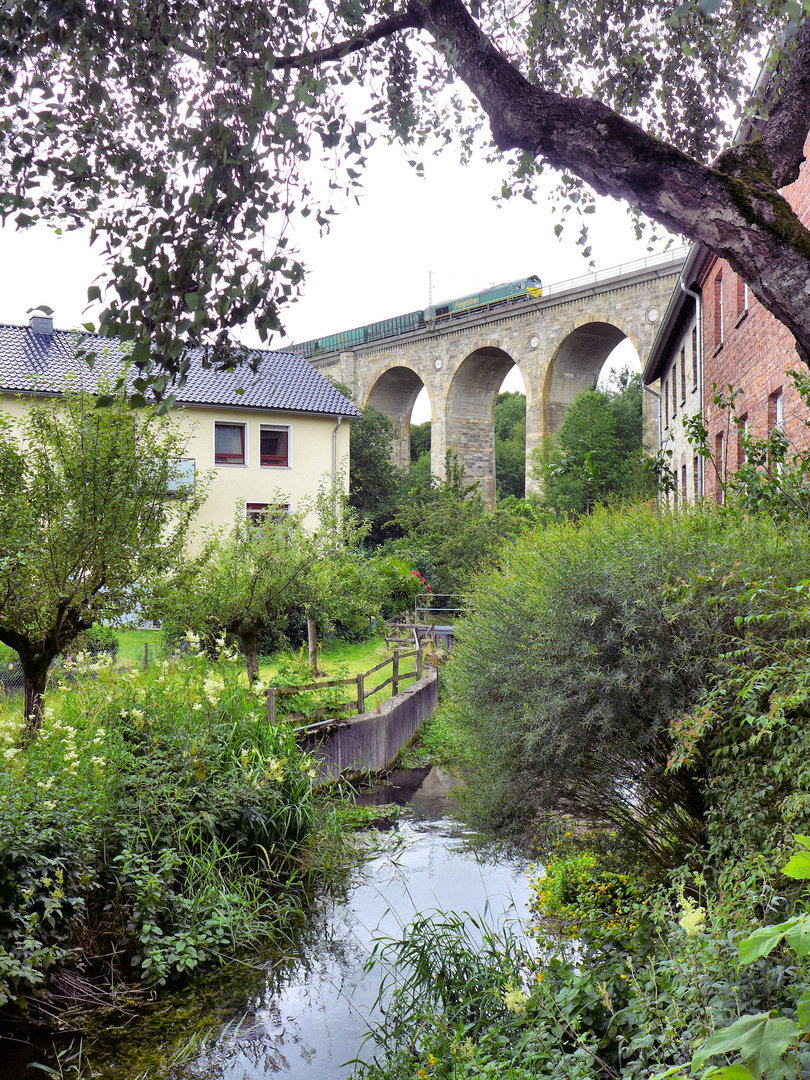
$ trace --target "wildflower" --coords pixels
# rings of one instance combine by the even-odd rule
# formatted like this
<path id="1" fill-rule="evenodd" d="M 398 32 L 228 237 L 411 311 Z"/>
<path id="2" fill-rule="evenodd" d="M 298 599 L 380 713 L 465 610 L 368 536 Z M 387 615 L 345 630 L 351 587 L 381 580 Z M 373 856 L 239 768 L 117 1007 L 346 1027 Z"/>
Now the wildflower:
<path id="1" fill-rule="evenodd" d="M 200 637 L 190 629 L 187 629 L 185 636 L 186 642 L 188 643 L 189 649 L 193 654 L 198 654 L 200 651 Z"/>
<path id="2" fill-rule="evenodd" d="M 202 710 L 203 707 L 201 703 L 195 703 L 192 707 L 192 711 L 198 711 Z"/>
<path id="3" fill-rule="evenodd" d="M 679 921 L 680 925 L 688 937 L 695 937 L 701 934 L 705 927 L 706 917 L 706 913 L 704 908 L 695 904 L 690 898 L 686 898 L 682 894 L 681 899 L 681 909 L 684 913 Z"/>
<path id="4" fill-rule="evenodd" d="M 130 709 L 130 715 L 134 720 L 138 721 L 142 721 L 144 717 L 143 711 L 136 709 Z"/>
<path id="5" fill-rule="evenodd" d="M 20 749 L 15 747 L 10 747 L 5 750 L 3 756 L 5 761 L 10 762 L 20 753 Z"/>
<path id="6" fill-rule="evenodd" d="M 433 1053 L 429 1053 L 428 1058 L 430 1067 L 434 1067 L 436 1061 L 435 1057 Z"/>
<path id="7" fill-rule="evenodd" d="M 94 756 L 90 760 L 90 764 L 99 768 L 102 768 L 106 763 L 105 758 L 98 756 Z"/>
<path id="8" fill-rule="evenodd" d="M 527 1005 L 529 997 L 511 983 L 503 990 L 502 999 L 505 1006 L 509 1012 L 518 1017 L 526 1017 Z"/>
<path id="9" fill-rule="evenodd" d="M 283 762 L 275 758 L 270 758 L 267 762 L 267 777 L 275 782 L 279 782 L 283 781 L 284 777 Z"/>
<path id="10" fill-rule="evenodd" d="M 224 691 L 224 681 L 213 676 L 209 676 L 205 681 L 203 685 L 203 692 L 209 703 L 213 708 L 218 705 L 221 695 Z"/>

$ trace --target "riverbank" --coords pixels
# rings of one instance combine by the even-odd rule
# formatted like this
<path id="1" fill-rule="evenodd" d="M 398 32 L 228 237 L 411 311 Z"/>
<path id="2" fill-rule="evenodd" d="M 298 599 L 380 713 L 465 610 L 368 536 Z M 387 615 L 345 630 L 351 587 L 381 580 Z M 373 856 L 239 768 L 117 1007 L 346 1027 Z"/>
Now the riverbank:
<path id="1" fill-rule="evenodd" d="M 470 847 L 471 833 L 448 818 L 449 796 L 455 780 L 439 769 L 398 770 L 384 783 L 362 791 L 356 816 L 368 816 L 379 828 L 355 834 L 360 846 L 355 872 L 323 891 L 299 926 L 296 938 L 284 946 L 246 955 L 222 970 L 196 975 L 180 990 L 169 990 L 130 1017 L 99 1016 L 99 1024 L 85 1041 L 84 1076 L 105 1080 L 165 1080 L 209 1080 L 214 1077 L 260 1080 L 281 1074 L 293 1080 L 343 1080 L 351 1070 L 343 1063 L 371 1049 L 363 1041 L 380 987 L 380 971 L 365 972 L 366 963 L 379 942 L 396 937 L 417 912 L 441 906 L 472 911 L 526 912 L 529 889 L 516 864 L 479 859 Z M 3 1072 L 3 1080 L 30 1080 L 41 1073 L 23 1070 L 20 1057 L 14 1072 Z M 37 1047 L 40 1062 L 48 1060 L 44 1044 Z"/>

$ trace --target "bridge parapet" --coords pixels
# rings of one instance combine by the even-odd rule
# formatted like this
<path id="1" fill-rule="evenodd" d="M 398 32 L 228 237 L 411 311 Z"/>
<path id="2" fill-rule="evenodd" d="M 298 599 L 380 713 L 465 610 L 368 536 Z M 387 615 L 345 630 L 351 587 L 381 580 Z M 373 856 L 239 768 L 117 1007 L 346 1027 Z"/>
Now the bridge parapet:
<path id="1" fill-rule="evenodd" d="M 443 321 L 339 353 L 323 354 L 312 361 L 318 369 L 350 387 L 359 405 L 372 404 L 391 418 L 396 430 L 392 456 L 401 467 L 408 464 L 411 408 L 422 386 L 427 388 L 432 410 L 431 468 L 435 476 L 443 476 L 446 450 L 456 448 L 470 480 L 478 481 L 483 496 L 491 506 L 495 502 L 494 409 L 502 379 L 515 364 L 522 374 L 527 396 L 527 491 L 533 488 L 532 454 L 560 425 L 567 406 L 580 391 L 595 386 L 603 364 L 619 341 L 630 338 L 643 366 L 684 261 L 685 248 L 546 286 L 541 298 L 523 298 Z"/>

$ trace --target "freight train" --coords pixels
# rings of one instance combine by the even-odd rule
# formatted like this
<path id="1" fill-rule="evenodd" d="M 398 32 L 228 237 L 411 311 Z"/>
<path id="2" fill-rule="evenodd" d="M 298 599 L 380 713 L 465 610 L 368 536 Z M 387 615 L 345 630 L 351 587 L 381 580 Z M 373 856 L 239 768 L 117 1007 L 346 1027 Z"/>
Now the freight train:
<path id="1" fill-rule="evenodd" d="M 524 279 L 496 286 L 475 294 L 437 304 L 424 310 L 415 311 L 343 332 L 322 337 L 290 346 L 289 350 L 309 358 L 324 352 L 339 351 L 430 326 L 444 320 L 490 306 L 506 303 L 525 297 L 536 298 L 542 296 L 542 284 L 539 276 L 531 275 Z"/>

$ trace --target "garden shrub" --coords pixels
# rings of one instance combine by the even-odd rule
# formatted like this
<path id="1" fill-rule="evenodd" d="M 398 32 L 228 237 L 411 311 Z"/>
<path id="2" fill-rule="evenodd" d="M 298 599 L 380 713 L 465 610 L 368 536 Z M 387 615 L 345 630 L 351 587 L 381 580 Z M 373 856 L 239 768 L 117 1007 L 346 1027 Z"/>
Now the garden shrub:
<path id="1" fill-rule="evenodd" d="M 664 516 L 645 506 L 616 511 L 598 509 L 591 517 L 521 537 L 510 551 L 505 569 L 480 576 L 470 601 L 473 614 L 458 627 L 456 652 L 447 670 L 449 718 L 466 737 L 466 812 L 489 829 L 548 845 L 560 813 L 610 829 L 662 867 L 678 864 L 686 850 L 703 841 L 705 761 L 675 771 L 666 770 L 671 750 L 670 721 L 693 706 L 712 674 L 724 670 L 727 655 L 746 629 L 736 621 L 769 611 L 772 586 L 795 586 L 810 552 L 810 537 L 799 529 L 784 537 L 769 521 L 699 510 Z M 776 619 L 761 629 L 767 641 L 785 635 L 785 621 Z"/>
<path id="2" fill-rule="evenodd" d="M 0 997 L 36 1010 L 45 986 L 48 1011 L 60 1002 L 59 969 L 66 965 L 112 984 L 130 978 L 148 985 L 165 983 L 213 959 L 284 931 L 286 913 L 297 905 L 294 892 L 282 893 L 277 886 L 300 875 L 302 851 L 315 825 L 312 762 L 300 754 L 288 728 L 267 726 L 264 697 L 243 690 L 232 658 L 212 666 L 203 655 L 191 654 L 172 665 L 165 661 L 146 672 L 131 670 L 118 675 L 103 664 L 92 664 L 94 678 L 77 680 L 46 712 L 40 738 L 24 751 L 17 746 L 18 725 L 8 720 L 0 734 Z"/>
<path id="3" fill-rule="evenodd" d="M 90 629 L 80 634 L 76 639 L 70 651 L 74 653 L 86 653 L 95 660 L 103 653 L 108 655 L 115 661 L 119 650 L 119 639 L 114 629 L 108 625 L 94 624 Z"/>

